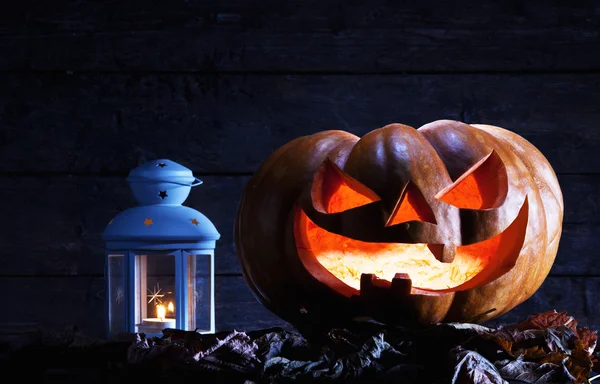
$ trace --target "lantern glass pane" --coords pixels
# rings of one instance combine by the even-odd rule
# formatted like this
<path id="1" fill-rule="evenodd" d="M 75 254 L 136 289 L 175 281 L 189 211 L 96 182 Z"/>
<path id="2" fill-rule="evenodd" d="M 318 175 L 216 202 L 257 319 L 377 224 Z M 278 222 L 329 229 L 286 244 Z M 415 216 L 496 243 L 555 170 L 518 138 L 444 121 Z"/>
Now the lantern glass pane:
<path id="1" fill-rule="evenodd" d="M 213 256 L 212 252 L 203 253 L 188 254 L 187 261 L 188 281 L 187 279 L 188 311 L 187 317 L 188 321 L 188 329 L 197 331 L 203 333 L 212 333 L 215 331 L 214 326 L 214 295 L 213 290 L 214 286 L 213 277 Z"/>
<path id="2" fill-rule="evenodd" d="M 126 263 L 124 254 L 108 254 L 107 267 L 108 323 L 108 332 L 114 334 L 126 331 L 127 324 L 126 319 Z"/>
<path id="3" fill-rule="evenodd" d="M 175 273 L 175 256 L 167 254 L 135 255 L 135 316 L 136 332 L 151 334 L 161 334 L 163 329 L 170 328 L 176 328 L 176 310 Z"/>

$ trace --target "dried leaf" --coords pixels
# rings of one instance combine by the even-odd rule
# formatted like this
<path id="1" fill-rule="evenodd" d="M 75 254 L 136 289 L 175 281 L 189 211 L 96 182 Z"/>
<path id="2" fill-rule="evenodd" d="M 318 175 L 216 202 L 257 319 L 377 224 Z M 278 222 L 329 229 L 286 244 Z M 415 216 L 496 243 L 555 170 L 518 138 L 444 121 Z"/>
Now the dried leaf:
<path id="1" fill-rule="evenodd" d="M 257 354 L 266 360 L 284 354 L 290 358 L 296 360 L 306 359 L 309 358 L 309 343 L 299 334 L 283 331 L 271 332 L 261 336 L 255 340 L 259 346 L 259 350 Z"/>
<path id="2" fill-rule="evenodd" d="M 591 330 L 586 327 L 576 329 L 579 337 L 582 341 L 589 355 L 592 355 L 597 345 L 598 335 L 596 331 Z"/>
<path id="3" fill-rule="evenodd" d="M 301 361 L 288 359 L 284 356 L 275 356 L 266 360 L 264 364 L 264 374 L 272 379 L 293 381 L 297 380 L 334 379 L 341 380 L 358 378 L 370 372 L 382 372 L 381 361 L 396 361 L 397 365 L 402 362 L 397 358 L 402 355 L 385 341 L 383 332 L 370 337 L 361 345 L 356 348 L 341 355 L 333 353 L 326 353 L 312 360 Z M 402 371 L 415 371 L 416 367 L 403 364 Z"/>
<path id="4" fill-rule="evenodd" d="M 593 365 L 589 349 L 597 344 L 597 333 L 584 328 L 578 329 L 576 321 L 564 312 L 549 311 L 541 314 L 532 316 L 528 320 L 517 325 L 498 329 L 494 334 L 497 344 L 505 348 L 510 347 L 510 355 L 519 357 L 514 364 L 507 362 L 501 367 L 500 372 L 504 378 L 512 378 L 522 380 L 526 376 L 526 382 L 537 383 L 545 383 L 542 378 L 548 375 L 553 376 L 567 374 L 569 381 L 575 383 L 586 383 L 592 371 Z M 560 367 L 559 371 L 550 368 L 551 366 Z"/>
<path id="5" fill-rule="evenodd" d="M 162 331 L 164 338 L 168 338 L 173 341 L 182 341 L 185 348 L 192 354 L 194 354 L 203 351 L 207 348 L 207 344 L 203 339 L 203 335 L 195 331 L 187 331 L 169 328 Z"/>
<path id="6" fill-rule="evenodd" d="M 547 384 L 551 383 L 570 384 L 575 384 L 577 381 L 561 363 L 559 365 L 548 363 L 541 364 L 537 362 L 526 362 L 522 357 L 516 360 L 509 359 L 495 362 L 495 365 L 502 377 L 509 380 L 517 380 L 520 382 L 531 384 Z"/>
<path id="7" fill-rule="evenodd" d="M 520 324 L 494 328 L 462 323 L 440 324 L 423 329 L 416 329 L 363 322 L 326 330 L 316 338 L 307 339 L 299 334 L 278 329 L 257 330 L 246 333 L 234 331 L 208 335 L 176 330 L 165 330 L 163 338 L 147 338 L 139 333 L 115 343 L 75 342 L 72 336 L 63 342 L 74 358 L 64 359 L 76 367 L 89 359 L 104 359 L 111 356 L 106 367 L 121 369 L 131 363 L 151 375 L 187 371 L 200 375 L 204 372 L 211 372 L 232 380 L 241 378 L 250 382 L 277 382 L 281 384 L 304 382 L 333 381 L 372 382 L 377 381 L 414 384 L 442 383 L 469 384 L 524 383 L 547 384 L 587 383 L 594 364 L 599 368 L 600 354 L 597 331 L 576 327 L 577 322 L 564 312 L 552 311 L 533 316 Z M 27 364 L 36 358 L 27 355 Z M 449 363 L 452 369 L 444 369 Z"/>
<path id="8" fill-rule="evenodd" d="M 569 358 L 569 355 L 564 353 L 557 352 L 544 355 L 539 361 L 540 364 L 551 363 L 557 365 L 558 365 L 562 364 L 565 360 Z"/>
<path id="9" fill-rule="evenodd" d="M 529 329 L 523 330 L 516 328 L 505 327 L 507 328 L 501 328 L 492 333 L 497 337 L 503 339 L 512 343 L 516 346 L 512 348 L 519 348 L 529 344 L 533 345 L 537 344 L 539 340 L 543 340 L 545 337 L 545 333 L 543 330 L 533 329 Z"/>
<path id="10" fill-rule="evenodd" d="M 539 329 L 530 329 L 522 330 L 517 328 L 511 327 L 502 328 L 494 332 L 494 336 L 511 343 L 511 354 L 516 356 L 532 348 L 537 347 L 543 349 L 546 353 L 557 352 L 561 352 L 570 353 L 571 346 L 574 340 L 577 339 L 577 335 L 569 328 L 565 326 L 561 326 L 557 328 Z"/>
<path id="11" fill-rule="evenodd" d="M 466 350 L 459 346 L 450 351 L 451 355 L 455 362 L 453 375 L 451 384 L 504 384 L 508 383 L 502 377 L 494 365 L 478 353 L 474 351 Z"/>
<path id="12" fill-rule="evenodd" d="M 507 353 L 512 356 L 513 343 L 510 341 L 499 337 L 494 335 L 492 335 L 491 337 L 490 335 L 490 340 L 494 341 L 501 349 L 503 351 Z"/>
<path id="13" fill-rule="evenodd" d="M 541 329 L 556 328 L 560 326 L 567 326 L 575 332 L 577 331 L 577 322 L 572 316 L 568 316 L 566 311 L 558 312 L 554 310 L 549 311 L 534 315 L 516 326 L 517 329 L 525 330 L 526 329 Z"/>
<path id="14" fill-rule="evenodd" d="M 131 364 L 142 364 L 151 365 L 159 371 L 165 371 L 174 365 L 187 360 L 189 356 L 186 350 L 182 347 L 176 344 L 158 344 L 155 340 L 147 338 L 137 333 L 137 339 L 129 348 L 127 352 L 127 361 Z"/>
<path id="15" fill-rule="evenodd" d="M 586 346 L 580 338 L 575 341 L 575 345 L 572 351 L 570 356 L 566 362 L 566 366 L 569 371 L 572 375 L 583 383 L 587 383 L 587 378 L 590 377 L 591 372 L 593 367 L 593 363 L 589 354 Z"/>
<path id="16" fill-rule="evenodd" d="M 259 348 L 255 341 L 250 338 L 245 332 L 238 332 L 234 330 L 223 337 L 222 339 L 216 338 L 208 348 L 193 355 L 193 359 L 206 368 L 217 369 L 241 372 L 253 370 L 255 366 L 260 365 L 260 361 L 257 354 Z"/>
<path id="17" fill-rule="evenodd" d="M 549 356 L 548 353 L 544 350 L 542 346 L 533 346 L 533 347 L 523 350 L 523 354 L 526 358 L 530 360 L 533 359 L 542 359 L 545 357 Z"/>

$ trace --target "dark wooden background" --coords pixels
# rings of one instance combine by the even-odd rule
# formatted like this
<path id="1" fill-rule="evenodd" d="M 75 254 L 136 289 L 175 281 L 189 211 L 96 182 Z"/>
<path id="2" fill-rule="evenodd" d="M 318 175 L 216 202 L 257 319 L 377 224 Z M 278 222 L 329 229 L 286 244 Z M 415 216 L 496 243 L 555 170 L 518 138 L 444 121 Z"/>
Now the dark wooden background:
<path id="1" fill-rule="evenodd" d="M 187 204 L 205 213 L 222 233 L 216 252 L 217 329 L 254 329 L 285 324 L 255 301 L 240 274 L 231 232 L 240 193 L 251 174 L 272 151 L 293 138 L 326 129 L 344 129 L 360 135 L 393 121 L 416 126 L 441 118 L 504 126 L 524 136 L 544 152 L 559 176 L 565 199 L 564 229 L 557 259 L 549 278 L 535 296 L 499 321 L 519 320 L 529 314 L 550 309 L 567 310 L 584 324 L 600 327 L 600 107 L 600 2 L 482 1 L 475 5 L 445 1 L 359 1 L 299 0 L 273 1 L 55 0 L 51 2 L 20 0 L 0 8 L 0 325 L 33 322 L 60 328 L 75 325 L 96 335 L 103 332 L 103 243 L 100 237 L 106 225 L 119 211 L 136 205 L 125 181 L 128 170 L 147 160 L 166 157 L 189 167 L 205 184 L 193 190 Z"/>

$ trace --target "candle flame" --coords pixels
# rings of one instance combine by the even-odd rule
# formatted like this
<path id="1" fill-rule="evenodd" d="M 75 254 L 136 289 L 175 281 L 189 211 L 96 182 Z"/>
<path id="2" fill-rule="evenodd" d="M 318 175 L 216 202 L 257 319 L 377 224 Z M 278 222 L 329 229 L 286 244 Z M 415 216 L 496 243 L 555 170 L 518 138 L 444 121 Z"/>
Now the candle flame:
<path id="1" fill-rule="evenodd" d="M 167 310 L 170 312 L 173 312 L 174 310 L 174 306 L 172 302 L 169 302 L 167 306 Z"/>
<path id="2" fill-rule="evenodd" d="M 160 321 L 164 321 L 164 319 L 166 315 L 166 310 L 164 306 L 162 305 L 157 305 L 156 308 L 156 312 L 157 316 Z"/>

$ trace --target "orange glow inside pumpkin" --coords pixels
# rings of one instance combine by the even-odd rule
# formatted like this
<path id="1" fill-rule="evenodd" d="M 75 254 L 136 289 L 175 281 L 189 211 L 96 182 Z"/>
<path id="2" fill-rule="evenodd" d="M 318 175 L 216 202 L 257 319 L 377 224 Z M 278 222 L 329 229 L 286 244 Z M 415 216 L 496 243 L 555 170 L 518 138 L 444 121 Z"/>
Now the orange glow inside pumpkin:
<path id="1" fill-rule="evenodd" d="M 474 209 L 486 209 L 498 207 L 505 199 L 508 188 L 508 183 L 506 170 L 498 154 L 494 150 L 492 152 L 472 166 L 469 170 L 462 175 L 451 185 L 440 192 L 436 197 L 445 203 L 450 204 L 459 208 Z"/>
<path id="2" fill-rule="evenodd" d="M 397 272 L 406 273 L 410 276 L 414 287 L 435 290 L 453 288 L 467 281 L 476 274 L 482 271 L 489 261 L 487 256 L 493 252 L 491 248 L 495 246 L 498 240 L 492 242 L 486 246 L 480 243 L 481 247 L 489 248 L 478 252 L 457 252 L 455 259 L 452 263 L 443 263 L 437 260 L 427 244 L 383 243 L 375 243 L 360 241 L 329 232 L 313 223 L 303 211 L 299 209 L 296 215 L 296 243 L 300 258 L 304 260 L 314 257 L 319 264 L 341 281 L 356 290 L 360 289 L 360 278 L 363 273 L 371 273 L 384 280 L 391 281 Z"/>
<path id="3" fill-rule="evenodd" d="M 416 186 L 412 183 L 408 183 L 400 198 L 398 203 L 387 221 L 386 226 L 390 226 L 414 220 L 436 223 L 434 215 L 426 200 Z"/>
<path id="4" fill-rule="evenodd" d="M 333 213 L 337 213 L 371 203 L 380 199 L 373 191 L 341 171 L 334 163 L 327 159 L 317 172 L 311 193 L 314 204 L 316 209 L 322 212 Z"/>
<path id="5" fill-rule="evenodd" d="M 350 296 L 360 289 L 361 274 L 375 274 L 380 279 L 391 281 L 398 272 L 408 274 L 412 281 L 413 288 L 437 291 L 466 289 L 497 277 L 511 268 L 519 254 L 524 238 L 527 222 L 527 202 L 525 201 L 520 213 L 510 226 L 503 232 L 484 241 L 456 248 L 455 259 L 450 263 L 444 263 L 436 259 L 432 250 L 436 245 L 429 244 L 385 243 L 360 241 L 330 232 L 316 225 L 298 206 L 295 211 L 294 234 L 299 257 L 313 276 L 342 293 Z M 339 212 L 379 200 L 375 193 L 334 167 L 334 178 L 323 172 L 318 174 L 313 185 L 313 202 L 329 213 Z M 505 194 L 481 187 L 481 171 L 473 177 L 490 156 L 470 169 L 465 176 L 458 179 L 451 187 L 446 189 L 450 195 L 448 202 L 480 206 L 497 203 Z M 435 222 L 431 210 L 416 187 L 409 183 L 386 225 L 393 225 L 412 220 L 430 221 Z M 493 200 L 479 195 L 492 192 Z M 495 182 L 497 188 L 503 187 Z"/>

